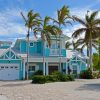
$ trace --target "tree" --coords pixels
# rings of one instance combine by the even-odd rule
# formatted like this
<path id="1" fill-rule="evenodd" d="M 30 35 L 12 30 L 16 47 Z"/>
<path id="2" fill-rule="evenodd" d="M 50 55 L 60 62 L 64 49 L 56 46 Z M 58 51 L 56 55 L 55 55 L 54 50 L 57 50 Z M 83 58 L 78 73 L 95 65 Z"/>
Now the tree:
<path id="1" fill-rule="evenodd" d="M 93 56 L 93 66 L 95 69 L 100 71 L 100 36 L 97 40 L 98 42 L 98 46 L 97 53 L 94 53 Z"/>
<path id="2" fill-rule="evenodd" d="M 89 42 L 87 38 L 87 41 L 84 41 L 84 39 L 78 39 L 76 42 L 76 47 L 77 49 L 80 45 L 81 51 L 82 53 L 86 46 L 87 50 L 87 55 L 89 58 Z M 97 48 L 98 42 L 96 39 L 93 39 L 92 42 L 92 47 L 96 49 L 97 50 L 98 46 Z"/>
<path id="3" fill-rule="evenodd" d="M 38 26 L 33 29 L 35 30 L 33 30 L 35 35 L 38 34 L 40 34 L 43 41 L 43 46 L 45 43 L 45 41 L 47 41 L 50 48 L 51 44 L 51 35 L 55 36 L 55 37 L 61 33 L 61 31 L 58 26 L 50 24 L 50 22 L 51 18 L 47 16 L 44 18 L 45 19 L 41 21 L 41 24 L 38 28 Z M 44 65 L 42 66 L 45 66 L 44 56 L 45 52 L 44 53 L 45 50 L 43 50 L 43 63 Z M 44 73 L 43 73 L 44 75 L 46 74 Z M 42 48 L 44 49 L 44 47 Z M 44 67 L 44 69 L 45 69 L 45 68 Z"/>
<path id="4" fill-rule="evenodd" d="M 26 71 L 27 69 L 26 74 L 26 76 L 28 80 L 28 75 L 29 63 L 28 59 L 29 55 L 29 37 L 31 32 L 33 32 L 33 30 L 35 27 L 40 25 L 40 17 L 39 13 L 34 13 L 33 10 L 30 10 L 27 14 L 27 19 L 21 11 L 21 15 L 25 22 L 25 26 L 27 27 L 27 37 L 26 35 L 27 39 L 27 66 Z"/>
<path id="5" fill-rule="evenodd" d="M 70 12 L 68 7 L 64 5 L 61 9 L 57 10 L 57 19 L 54 19 L 52 18 L 55 24 L 58 25 L 59 29 L 61 29 L 62 31 L 63 26 L 66 26 L 66 24 L 71 24 L 72 25 L 69 19 L 71 19 Z M 59 65 L 61 69 L 61 34 L 59 34 L 59 44 L 60 44 L 59 49 L 60 53 L 59 51 L 60 62 Z"/>
<path id="6" fill-rule="evenodd" d="M 98 53 L 93 53 L 93 58 L 92 56 L 93 60 L 92 58 L 93 62 L 93 68 L 97 70 L 100 70 L 99 61 L 99 57 Z"/>
<path id="7" fill-rule="evenodd" d="M 67 41 L 65 46 L 66 48 L 66 49 L 70 50 L 74 50 L 78 51 L 82 53 L 81 50 L 81 48 L 78 48 L 77 43 L 73 41 L 69 42 L 70 41 Z"/>
<path id="8" fill-rule="evenodd" d="M 92 69 L 92 40 L 98 38 L 96 37 L 100 36 L 100 32 L 99 34 L 100 30 L 100 25 L 99 27 L 100 23 L 100 19 L 97 18 L 98 12 L 99 11 L 95 11 L 89 15 L 87 11 L 87 13 L 85 17 L 85 20 L 83 20 L 75 16 L 73 16 L 74 20 L 78 22 L 83 25 L 83 27 L 76 30 L 72 35 L 72 37 L 76 38 L 80 36 L 82 34 L 84 34 L 84 41 L 88 41 L 89 47 L 89 54 L 90 66 Z"/>

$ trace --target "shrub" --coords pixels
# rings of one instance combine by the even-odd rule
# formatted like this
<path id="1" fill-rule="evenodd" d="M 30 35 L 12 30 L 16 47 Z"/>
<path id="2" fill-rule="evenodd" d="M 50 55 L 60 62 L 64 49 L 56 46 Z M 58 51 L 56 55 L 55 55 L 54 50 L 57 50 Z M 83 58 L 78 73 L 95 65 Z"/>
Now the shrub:
<path id="1" fill-rule="evenodd" d="M 42 84 L 46 83 L 47 80 L 45 76 L 41 75 L 35 75 L 32 80 L 32 83 L 37 83 L 35 84 L 39 83 L 37 84 Z"/>
<path id="2" fill-rule="evenodd" d="M 62 73 L 58 71 L 56 71 L 51 74 L 55 76 L 56 76 L 58 81 L 61 81 L 63 77 L 64 77 Z"/>
<path id="3" fill-rule="evenodd" d="M 57 71 L 56 71 L 51 74 L 56 76 L 58 81 L 66 82 L 67 81 L 74 81 L 74 76 L 70 75 L 66 75 L 61 73 Z"/>
<path id="4" fill-rule="evenodd" d="M 47 77 L 46 75 L 47 82 L 55 82 L 59 81 L 57 75 L 48 75 Z"/>
<path id="5" fill-rule="evenodd" d="M 100 78 L 100 72 L 93 72 L 93 78 Z"/>
<path id="6" fill-rule="evenodd" d="M 63 74 L 59 77 L 61 82 L 65 82 L 69 80 L 68 79 L 67 75 L 63 75 Z"/>
<path id="7" fill-rule="evenodd" d="M 74 81 L 74 76 L 72 75 L 67 75 L 69 81 Z"/>
<path id="8" fill-rule="evenodd" d="M 32 83 L 45 84 L 43 83 L 50 82 L 59 82 L 57 81 L 61 82 L 72 81 L 74 81 L 74 77 L 71 75 L 66 75 L 56 71 L 57 72 L 52 73 L 52 75 L 45 76 L 41 75 L 34 75 L 32 79 Z"/>
<path id="9" fill-rule="evenodd" d="M 36 75 L 43 75 L 43 71 L 42 70 L 38 70 L 33 74 Z"/>
<path id="10" fill-rule="evenodd" d="M 86 70 L 85 70 L 80 73 L 80 78 L 85 79 L 93 79 L 93 75 L 91 69 L 90 68 Z"/>

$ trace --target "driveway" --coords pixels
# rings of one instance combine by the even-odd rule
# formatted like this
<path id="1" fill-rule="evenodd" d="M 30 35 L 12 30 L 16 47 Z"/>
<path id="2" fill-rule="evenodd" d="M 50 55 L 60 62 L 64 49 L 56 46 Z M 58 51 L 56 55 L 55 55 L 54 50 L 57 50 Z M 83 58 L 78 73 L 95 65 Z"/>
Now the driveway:
<path id="1" fill-rule="evenodd" d="M 91 80 L 77 80 L 73 82 L 58 82 L 54 83 L 38 84 L 31 84 L 31 81 L 3 81 L 5 82 L 1 81 L 0 82 L 0 100 L 100 100 L 100 79 L 95 79 Z"/>

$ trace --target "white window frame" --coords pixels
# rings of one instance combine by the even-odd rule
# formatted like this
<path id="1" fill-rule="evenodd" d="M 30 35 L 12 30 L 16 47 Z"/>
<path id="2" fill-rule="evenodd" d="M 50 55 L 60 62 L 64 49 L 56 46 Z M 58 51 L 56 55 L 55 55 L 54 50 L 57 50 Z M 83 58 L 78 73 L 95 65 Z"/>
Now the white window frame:
<path id="1" fill-rule="evenodd" d="M 32 47 L 34 46 L 34 42 L 30 42 L 29 44 L 30 47 Z M 31 46 L 30 44 L 33 43 L 33 45 Z"/>

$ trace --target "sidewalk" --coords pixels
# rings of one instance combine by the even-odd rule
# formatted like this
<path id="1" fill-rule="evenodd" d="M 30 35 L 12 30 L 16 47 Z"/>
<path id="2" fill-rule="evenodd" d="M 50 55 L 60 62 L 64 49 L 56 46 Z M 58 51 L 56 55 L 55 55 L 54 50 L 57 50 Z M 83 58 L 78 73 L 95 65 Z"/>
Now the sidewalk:
<path id="1" fill-rule="evenodd" d="M 0 100 L 9 100 L 5 97 L 7 96 L 1 95 L 0 96 Z"/>

